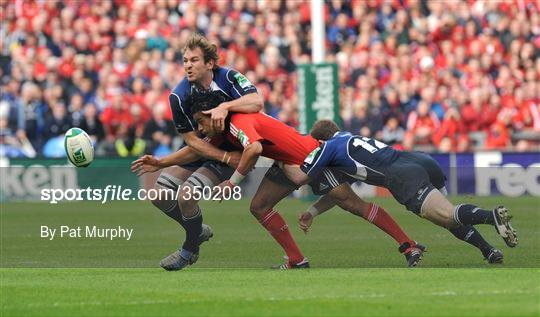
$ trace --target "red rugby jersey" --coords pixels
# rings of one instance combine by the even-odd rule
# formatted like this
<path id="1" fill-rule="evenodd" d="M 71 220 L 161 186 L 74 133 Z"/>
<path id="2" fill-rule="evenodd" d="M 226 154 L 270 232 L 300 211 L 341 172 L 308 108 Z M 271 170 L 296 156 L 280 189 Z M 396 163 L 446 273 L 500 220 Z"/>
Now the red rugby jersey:
<path id="1" fill-rule="evenodd" d="M 301 165 L 309 153 L 319 146 L 319 142 L 309 135 L 303 135 L 293 128 L 265 114 L 261 113 L 243 114 L 245 113 L 235 113 L 231 115 L 230 126 L 225 136 L 228 141 L 237 147 L 242 148 L 254 142 L 259 141 L 263 147 L 262 156 L 293 165 Z"/>

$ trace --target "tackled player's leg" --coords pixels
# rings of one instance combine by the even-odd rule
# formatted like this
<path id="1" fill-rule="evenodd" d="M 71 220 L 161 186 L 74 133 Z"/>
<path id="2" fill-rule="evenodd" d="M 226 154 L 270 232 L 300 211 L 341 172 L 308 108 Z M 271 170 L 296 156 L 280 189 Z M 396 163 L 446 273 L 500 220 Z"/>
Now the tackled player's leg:
<path id="1" fill-rule="evenodd" d="M 507 244 L 514 247 L 517 243 L 516 234 L 510 224 L 506 209 L 500 221 L 497 217 L 499 207 L 492 211 L 484 210 L 472 205 L 461 205 L 455 206 L 430 182 L 430 178 L 425 168 L 416 161 L 405 159 L 392 167 L 388 183 L 388 187 L 396 199 L 410 210 L 419 215 L 442 227 L 447 228 L 457 238 L 478 247 L 482 252 L 485 258 L 491 263 L 502 263 L 502 252 L 492 247 L 472 225 L 479 224 L 489 224 L 494 225 Z M 496 226 L 497 221 L 501 222 L 504 226 Z"/>
<path id="2" fill-rule="evenodd" d="M 224 164 L 212 161 L 206 161 L 186 179 L 178 195 L 178 204 L 180 208 L 183 225 L 186 231 L 186 239 L 180 250 L 172 254 L 162 261 L 162 266 L 167 270 L 179 270 L 189 265 L 193 264 L 198 260 L 201 237 L 207 237 L 208 239 L 213 236 L 213 232 L 209 227 L 202 225 L 203 216 L 196 197 L 195 192 L 204 190 L 204 188 L 211 188 L 231 176 L 233 172 L 231 168 Z"/>
<path id="3" fill-rule="evenodd" d="M 283 248 L 288 258 L 288 263 L 274 267 L 280 269 L 309 268 L 309 263 L 300 250 L 290 232 L 287 224 L 280 214 L 274 208 L 278 202 L 289 195 L 296 189 L 296 185 L 289 180 L 278 166 L 275 163 L 267 172 L 259 186 L 256 193 L 251 202 L 250 207 L 250 212 L 256 217 L 259 222 Z"/>
<path id="4" fill-rule="evenodd" d="M 472 225 L 484 224 L 493 225 L 497 232 L 509 247 L 515 247 L 518 242 L 516 230 L 512 227 L 507 209 L 503 206 L 499 206 L 491 211 L 482 209 L 474 205 L 468 204 L 462 204 L 455 206 L 449 202 L 445 196 L 435 188 L 426 198 L 421 208 L 420 215 L 436 224 L 445 227 L 459 239 L 467 242 L 479 248 L 487 261 L 490 263 L 503 263 L 503 255 L 501 251 L 491 246 Z"/>
<path id="5" fill-rule="evenodd" d="M 190 165 L 184 166 L 173 166 L 163 169 L 154 186 L 154 189 L 162 193 L 166 190 L 166 194 L 157 195 L 157 199 L 151 200 L 152 204 L 181 225 L 186 231 L 185 223 L 183 219 L 179 204 L 176 198 L 177 196 L 177 191 L 181 188 L 183 183 L 184 183 L 197 167 Z M 180 254 L 180 250 L 177 250 L 160 261 L 160 266 L 168 270 L 174 268 L 173 263 L 177 261 Z M 201 233 L 198 238 L 198 245 L 210 239 L 213 235 L 212 229 L 208 225 L 202 224 L 202 228 Z"/>
<path id="6" fill-rule="evenodd" d="M 339 207 L 351 213 L 364 219 L 373 224 L 393 238 L 399 245 L 398 251 L 404 255 L 409 267 L 413 267 L 417 266 L 426 250 L 426 247 L 409 238 L 407 234 L 402 229 L 386 211 L 386 210 L 376 204 L 367 202 L 362 199 L 356 194 L 348 183 L 344 182 L 340 182 L 338 186 L 331 189 L 328 195 Z M 328 171 L 327 177 L 335 177 L 335 173 Z M 331 182 L 328 187 L 331 188 Z"/>
<path id="7" fill-rule="evenodd" d="M 455 237 L 472 245 L 479 249 L 482 253 L 485 259 L 490 263 L 502 263 L 503 259 L 503 252 L 492 246 L 487 242 L 473 225 L 469 224 L 455 227 L 448 229 Z M 445 185 L 446 179 L 444 173 L 439 165 L 432 157 L 425 153 L 420 152 L 407 153 L 407 155 L 424 168 L 424 170 L 428 173 L 431 184 L 445 196 L 448 195 Z"/>

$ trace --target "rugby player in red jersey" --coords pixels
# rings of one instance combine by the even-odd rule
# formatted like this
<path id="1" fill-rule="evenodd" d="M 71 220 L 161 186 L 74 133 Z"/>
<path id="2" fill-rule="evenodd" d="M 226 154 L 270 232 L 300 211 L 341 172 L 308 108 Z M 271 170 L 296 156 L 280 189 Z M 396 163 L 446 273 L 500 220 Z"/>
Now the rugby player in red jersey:
<path id="1" fill-rule="evenodd" d="M 261 113 L 231 113 L 227 120 L 225 132 L 221 133 L 212 126 L 210 116 L 204 113 L 214 108 L 221 102 L 219 94 L 195 92 L 186 99 L 186 103 L 190 104 L 194 119 L 198 125 L 198 130 L 209 138 L 209 142 L 216 146 L 226 143 L 243 150 L 239 165 L 229 180 L 220 184 L 221 188 L 237 186 L 254 167 L 260 155 L 279 161 L 281 164 L 298 166 L 303 163 L 306 156 L 319 146 L 319 141 L 308 135 L 302 135 L 293 128 L 271 117 Z M 288 262 L 277 267 L 283 269 L 310 267 L 308 263 L 296 245 L 283 218 L 274 209 L 275 205 L 294 191 L 298 186 L 286 177 L 281 168 L 274 164 L 268 171 L 262 181 L 250 205 L 250 211 L 280 244 L 284 249 L 288 258 Z M 334 202 L 344 209 L 371 222 L 391 236 L 400 244 L 400 251 L 405 254 L 409 266 L 415 266 L 421 258 L 425 247 L 418 245 L 406 235 L 400 227 L 384 209 L 374 204 L 367 203 L 358 197 L 350 187 L 345 187 L 340 191 L 334 191 L 340 195 L 334 197 Z M 184 152 L 193 151 L 185 148 Z"/>

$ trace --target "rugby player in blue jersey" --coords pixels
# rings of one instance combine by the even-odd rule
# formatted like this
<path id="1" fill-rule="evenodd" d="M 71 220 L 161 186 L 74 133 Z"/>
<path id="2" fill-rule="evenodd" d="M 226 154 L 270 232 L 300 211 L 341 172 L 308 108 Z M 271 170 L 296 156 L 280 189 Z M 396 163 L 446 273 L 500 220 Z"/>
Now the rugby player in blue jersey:
<path id="1" fill-rule="evenodd" d="M 169 100 L 176 129 L 182 136 L 186 144 L 198 154 L 207 159 L 180 166 L 175 163 L 178 151 L 159 160 L 148 154 L 133 162 L 132 170 L 140 175 L 147 172 L 152 172 L 163 169 L 156 183 L 156 187 L 174 190 L 181 188 L 178 201 L 172 197 L 157 199 L 151 202 L 157 207 L 179 223 L 186 230 L 186 239 L 181 248 L 162 260 L 160 264 L 165 270 L 179 270 L 197 261 L 199 253 L 199 245 L 213 236 L 210 226 L 202 224 L 202 217 L 198 203 L 190 194 L 195 186 L 206 187 L 217 185 L 230 178 L 238 164 L 241 156 L 241 152 L 227 151 L 216 147 L 200 138 L 197 133 L 197 123 L 193 119 L 191 109 L 185 101 L 188 95 L 195 91 L 212 91 L 221 95 L 225 101 L 215 108 L 205 112 L 211 115 L 212 125 L 218 131 L 223 131 L 228 112 L 253 113 L 259 112 L 263 106 L 263 101 L 257 90 L 245 76 L 234 70 L 218 66 L 217 47 L 200 34 L 194 34 L 188 39 L 183 52 L 183 64 L 186 76 L 171 92 Z"/>
<path id="2" fill-rule="evenodd" d="M 377 140 L 351 134 L 347 132 L 340 132 L 338 126 L 331 120 L 321 120 L 316 122 L 311 132 L 312 136 L 323 143 L 308 156 L 301 167 L 286 167 L 286 173 L 296 184 L 306 184 L 322 175 L 323 182 L 316 187 L 314 191 L 324 190 L 326 194 L 299 217 L 300 226 L 305 230 L 309 227 L 315 216 L 331 208 L 340 197 L 339 191 L 348 184 L 358 181 L 387 188 L 398 202 L 419 216 L 447 229 L 457 238 L 477 247 L 489 263 L 503 263 L 503 253 L 489 244 L 473 226 L 480 224 L 486 224 L 494 226 L 497 232 L 509 247 L 515 247 L 518 242 L 516 231 L 511 225 L 508 210 L 503 206 L 499 206 L 492 210 L 485 210 L 471 204 L 454 205 L 446 199 L 445 176 L 437 163 L 429 155 L 418 152 L 406 152 L 398 151 Z"/>

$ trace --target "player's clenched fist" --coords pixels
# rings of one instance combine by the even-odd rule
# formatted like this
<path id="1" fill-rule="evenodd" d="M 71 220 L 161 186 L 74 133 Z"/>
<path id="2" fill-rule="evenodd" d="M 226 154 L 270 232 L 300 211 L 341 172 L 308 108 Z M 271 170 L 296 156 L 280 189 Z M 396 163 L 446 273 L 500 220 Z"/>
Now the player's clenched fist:
<path id="1" fill-rule="evenodd" d="M 213 192 L 212 191 L 213 200 L 217 200 L 221 203 L 224 198 L 225 195 L 226 197 L 226 192 L 230 193 L 229 194 L 228 196 L 230 197 L 233 190 L 235 186 L 236 185 L 232 184 L 230 180 L 225 180 L 225 181 L 221 183 L 217 186 L 215 186 Z"/>

